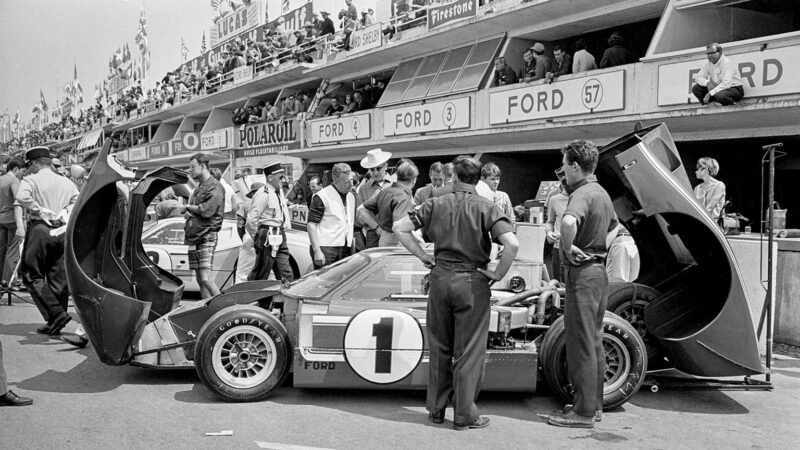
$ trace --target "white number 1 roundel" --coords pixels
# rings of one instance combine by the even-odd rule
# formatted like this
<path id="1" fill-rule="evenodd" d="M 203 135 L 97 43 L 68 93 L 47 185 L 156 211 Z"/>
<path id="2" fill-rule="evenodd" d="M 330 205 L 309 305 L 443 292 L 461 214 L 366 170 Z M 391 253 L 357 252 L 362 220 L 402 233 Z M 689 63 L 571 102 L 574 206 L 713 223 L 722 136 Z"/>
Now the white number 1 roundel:
<path id="1" fill-rule="evenodd" d="M 423 351 L 423 338 L 422 329 L 418 321 L 409 314 L 399 311 L 380 309 L 372 309 L 360 312 L 351 319 L 345 331 L 344 342 L 345 359 L 352 369 L 363 379 L 376 384 L 387 384 L 399 381 L 409 375 L 421 362 Z"/>

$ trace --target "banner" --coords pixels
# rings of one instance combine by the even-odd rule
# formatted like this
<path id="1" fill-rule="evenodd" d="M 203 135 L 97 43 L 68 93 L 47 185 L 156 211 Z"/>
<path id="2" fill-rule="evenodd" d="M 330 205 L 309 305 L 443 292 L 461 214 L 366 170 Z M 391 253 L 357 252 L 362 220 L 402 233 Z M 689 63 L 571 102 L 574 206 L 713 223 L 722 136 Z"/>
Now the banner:
<path id="1" fill-rule="evenodd" d="M 353 54 L 380 47 L 382 44 L 382 23 L 377 23 L 368 27 L 353 31 L 351 34 L 349 43 L 350 47 L 349 54 Z"/>
<path id="2" fill-rule="evenodd" d="M 172 149 L 173 154 L 190 153 L 194 153 L 200 151 L 200 133 L 196 132 L 182 132 L 180 138 L 172 141 Z"/>
<path id="3" fill-rule="evenodd" d="M 128 150 L 128 161 L 132 161 L 147 160 L 147 149 L 144 145 L 139 147 L 135 147 Z"/>
<path id="4" fill-rule="evenodd" d="M 202 133 L 201 138 L 201 149 L 204 151 L 219 149 L 228 149 L 232 142 L 231 137 L 233 133 L 233 127 L 229 127 L 223 129 Z"/>
<path id="5" fill-rule="evenodd" d="M 495 93 L 490 91 L 489 106 L 490 125 L 500 125 L 515 122 L 618 110 L 625 109 L 625 69 L 555 82 L 551 84 L 539 84 L 504 90 L 494 89 Z"/>
<path id="6" fill-rule="evenodd" d="M 243 157 L 260 156 L 279 153 L 291 149 L 296 149 L 300 147 L 300 143 L 298 139 L 298 125 L 295 119 L 288 119 L 281 121 L 265 122 L 261 123 L 246 125 L 239 128 L 236 138 L 236 142 L 235 158 Z"/>
<path id="7" fill-rule="evenodd" d="M 170 142 L 161 142 L 163 143 L 153 144 L 148 146 L 147 149 L 148 158 L 151 159 L 161 158 L 169 156 Z"/>
<path id="8" fill-rule="evenodd" d="M 410 106 L 389 109 L 383 110 L 384 136 L 388 137 L 399 135 L 468 128 L 470 127 L 470 97 L 463 97 L 453 99 Z"/>
<path id="9" fill-rule="evenodd" d="M 429 30 L 449 24 L 453 22 L 477 16 L 477 7 L 476 0 L 455 0 L 448 3 L 429 7 L 427 11 L 428 15 L 427 20 Z"/>
<path id="10" fill-rule="evenodd" d="M 800 46 L 790 46 L 753 52 L 741 53 L 728 56 L 732 63 L 736 65 L 740 73 L 746 97 L 755 97 L 794 94 L 800 92 L 800 77 L 795 76 L 791 68 L 800 58 Z M 698 59 L 693 61 L 665 64 L 658 66 L 658 106 L 664 106 L 695 103 L 699 103 L 691 92 L 691 87 L 705 59 Z"/>
<path id="11" fill-rule="evenodd" d="M 253 67 L 248 65 L 243 66 L 239 67 L 233 69 L 233 83 L 236 84 L 244 83 L 253 79 Z"/>
<path id="12" fill-rule="evenodd" d="M 113 75 L 109 80 L 108 87 L 108 91 L 110 94 L 114 94 L 126 89 L 130 87 L 131 83 L 130 78 L 119 75 Z"/>
<path id="13" fill-rule="evenodd" d="M 230 39 L 244 31 L 262 24 L 262 19 L 264 16 L 260 9 L 261 2 L 255 1 L 246 6 L 237 8 L 232 13 L 220 18 L 216 20 L 213 27 L 211 27 L 209 34 L 211 46 L 213 47 Z"/>
<path id="14" fill-rule="evenodd" d="M 363 139 L 369 139 L 371 136 L 370 123 L 371 113 L 365 111 L 364 113 L 346 114 L 339 117 L 332 117 L 321 119 L 316 119 L 309 122 L 311 139 L 311 143 L 315 144 Z"/>

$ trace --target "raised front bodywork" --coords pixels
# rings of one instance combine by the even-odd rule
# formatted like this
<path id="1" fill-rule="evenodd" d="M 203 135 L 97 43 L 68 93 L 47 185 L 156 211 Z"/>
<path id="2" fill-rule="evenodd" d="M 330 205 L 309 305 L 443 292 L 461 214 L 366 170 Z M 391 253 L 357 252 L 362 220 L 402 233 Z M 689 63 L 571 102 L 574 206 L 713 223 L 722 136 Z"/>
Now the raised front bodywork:
<path id="1" fill-rule="evenodd" d="M 722 232 L 694 198 L 689 180 L 666 126 L 662 124 L 634 132 L 602 148 L 597 173 L 598 180 L 610 194 L 620 221 L 625 223 L 635 239 L 642 258 L 642 272 L 637 281 L 655 288 L 662 293 L 645 308 L 645 319 L 648 331 L 656 338 L 675 367 L 687 373 L 700 376 L 728 376 L 764 373 L 741 276 L 733 253 Z"/>
<path id="2" fill-rule="evenodd" d="M 65 236 L 65 257 L 69 286 L 86 332 L 101 360 L 107 364 L 124 364 L 132 358 L 135 345 L 146 323 L 168 313 L 179 301 L 183 288 L 181 280 L 151 262 L 141 244 L 142 224 L 146 207 L 158 192 L 173 184 L 187 182 L 187 173 L 178 169 L 162 168 L 150 173 L 128 194 L 125 183 L 135 179 L 135 174 L 108 155 L 110 140 L 102 149 L 73 210 Z"/>

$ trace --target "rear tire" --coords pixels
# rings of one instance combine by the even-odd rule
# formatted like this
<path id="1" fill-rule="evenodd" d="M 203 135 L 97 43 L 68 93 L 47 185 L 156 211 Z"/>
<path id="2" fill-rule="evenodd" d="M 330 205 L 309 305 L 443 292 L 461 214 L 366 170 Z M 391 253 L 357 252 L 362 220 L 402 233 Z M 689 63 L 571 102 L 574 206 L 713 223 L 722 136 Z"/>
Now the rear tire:
<path id="1" fill-rule="evenodd" d="M 261 308 L 248 305 L 237 305 L 223 309 L 211 317 L 200 330 L 195 348 L 195 362 L 198 375 L 205 385 L 218 397 L 225 401 L 234 402 L 258 401 L 267 397 L 283 380 L 289 372 L 292 360 L 292 347 L 286 329 L 279 320 Z"/>
<path id="2" fill-rule="evenodd" d="M 629 323 L 613 313 L 606 312 L 603 322 L 603 341 L 606 357 L 606 367 L 603 397 L 603 410 L 610 410 L 627 402 L 641 387 L 647 370 L 647 355 L 645 345 L 638 333 Z M 544 336 L 541 348 L 541 359 L 545 380 L 558 397 L 566 403 L 572 403 L 574 393 L 568 378 L 564 316 L 558 318 Z"/>
<path id="3" fill-rule="evenodd" d="M 649 303 L 660 295 L 659 291 L 646 285 L 635 283 L 619 283 L 610 287 L 607 305 L 607 310 L 619 316 L 630 323 L 642 338 L 647 350 L 649 366 L 653 366 L 664 359 L 664 353 L 659 347 L 657 338 L 648 333 L 644 312 L 645 308 Z"/>

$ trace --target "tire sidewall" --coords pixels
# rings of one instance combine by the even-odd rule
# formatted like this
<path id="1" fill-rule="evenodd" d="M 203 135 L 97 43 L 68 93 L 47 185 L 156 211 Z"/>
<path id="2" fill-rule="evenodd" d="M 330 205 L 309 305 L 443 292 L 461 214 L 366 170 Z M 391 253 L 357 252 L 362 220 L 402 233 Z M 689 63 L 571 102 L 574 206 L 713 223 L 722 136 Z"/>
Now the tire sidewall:
<path id="1" fill-rule="evenodd" d="M 205 385 L 217 396 L 225 401 L 238 402 L 256 401 L 267 397 L 275 387 L 279 386 L 290 370 L 292 356 L 291 347 L 286 330 L 279 320 L 264 310 L 258 307 L 237 305 L 221 310 L 209 319 L 200 331 L 195 349 L 195 362 L 198 374 Z M 272 373 L 260 384 L 251 388 L 242 389 L 231 386 L 224 382 L 215 371 L 213 366 L 214 346 L 221 336 L 233 328 L 247 326 L 253 327 L 265 332 L 272 341 L 275 347 L 275 364 Z"/>

